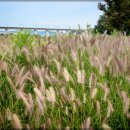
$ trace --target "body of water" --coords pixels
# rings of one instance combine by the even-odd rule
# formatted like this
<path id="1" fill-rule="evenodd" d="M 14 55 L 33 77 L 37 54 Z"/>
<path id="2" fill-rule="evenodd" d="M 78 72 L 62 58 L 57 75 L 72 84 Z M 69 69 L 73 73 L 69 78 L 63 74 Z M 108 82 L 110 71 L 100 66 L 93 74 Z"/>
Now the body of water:
<path id="1" fill-rule="evenodd" d="M 32 34 L 37 34 L 41 36 L 45 36 L 47 33 L 48 36 L 52 36 L 58 34 L 54 31 L 47 31 L 49 32 L 43 31 L 35 31 L 37 32 L 32 31 Z M 0 30 L 0 34 L 5 34 L 16 33 L 17 31 L 16 30 L 12 30 L 8 31 Z"/>

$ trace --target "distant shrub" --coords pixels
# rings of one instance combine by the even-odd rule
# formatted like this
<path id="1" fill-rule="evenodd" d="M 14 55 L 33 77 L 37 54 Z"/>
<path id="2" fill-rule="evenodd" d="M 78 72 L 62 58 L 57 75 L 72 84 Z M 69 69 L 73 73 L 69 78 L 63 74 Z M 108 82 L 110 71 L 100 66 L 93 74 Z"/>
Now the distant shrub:
<path id="1" fill-rule="evenodd" d="M 32 44 L 34 40 L 34 35 L 31 34 L 31 31 L 27 30 L 21 30 L 23 31 L 18 31 L 17 33 L 12 36 L 12 41 L 15 45 L 16 46 L 20 48 L 21 49 L 26 46 L 27 47 L 31 48 L 32 46 Z"/>
<path id="2" fill-rule="evenodd" d="M 119 31 L 117 29 L 113 29 L 113 30 L 111 34 L 115 36 L 119 35 Z"/>

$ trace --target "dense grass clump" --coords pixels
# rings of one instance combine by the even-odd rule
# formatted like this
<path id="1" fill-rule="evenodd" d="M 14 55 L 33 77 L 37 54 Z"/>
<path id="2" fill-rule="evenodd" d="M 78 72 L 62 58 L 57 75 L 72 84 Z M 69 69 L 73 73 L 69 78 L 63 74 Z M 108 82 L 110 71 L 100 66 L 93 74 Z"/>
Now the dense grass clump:
<path id="1" fill-rule="evenodd" d="M 130 129 L 130 79 L 129 75 L 130 63 L 130 38 L 119 34 L 116 36 L 109 36 L 105 34 L 101 35 L 93 35 L 87 32 L 81 35 L 73 35 L 69 36 L 65 35 L 58 35 L 54 37 L 44 37 L 44 38 L 32 36 L 27 32 L 22 32 L 15 35 L 13 41 L 11 37 L 4 37 L 3 34 L 0 38 L 0 129 L 7 129 L 11 128 L 16 129 L 35 129 L 39 128 L 44 129 L 103 129 L 107 130 L 110 129 L 123 129 L 127 130 Z"/>

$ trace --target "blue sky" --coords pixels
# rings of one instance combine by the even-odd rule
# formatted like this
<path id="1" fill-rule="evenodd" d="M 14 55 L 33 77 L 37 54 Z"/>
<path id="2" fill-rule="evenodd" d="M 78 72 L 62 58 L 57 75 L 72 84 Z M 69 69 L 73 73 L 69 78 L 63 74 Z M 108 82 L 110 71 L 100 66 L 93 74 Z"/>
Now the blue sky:
<path id="1" fill-rule="evenodd" d="M 92 28 L 95 25 L 99 17 L 102 13 L 102 12 L 98 10 L 97 6 L 98 2 L 0 2 L 0 26 L 20 26 L 39 27 L 48 27 L 65 28 L 69 28 L 67 27 L 73 28 L 77 28 L 78 24 L 80 24 L 81 28 L 85 28 L 87 22 L 91 24 Z"/>

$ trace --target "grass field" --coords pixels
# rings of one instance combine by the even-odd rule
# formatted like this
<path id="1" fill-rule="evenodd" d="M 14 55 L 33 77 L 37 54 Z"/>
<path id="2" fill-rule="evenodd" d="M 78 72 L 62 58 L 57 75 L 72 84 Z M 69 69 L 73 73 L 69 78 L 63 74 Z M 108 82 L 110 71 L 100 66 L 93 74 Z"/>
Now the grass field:
<path id="1" fill-rule="evenodd" d="M 30 36 L 29 34 L 20 33 L 16 36 L 12 38 L 9 36 L 0 36 L 0 129 L 39 129 L 64 129 L 68 130 L 71 129 L 102 130 L 100 129 L 109 130 L 111 129 L 116 130 L 122 129 L 126 130 L 130 129 L 130 37 L 119 34 L 110 36 L 105 34 L 101 35 L 99 34 L 93 35 L 90 33 L 86 32 L 81 35 L 69 35 L 71 36 L 59 35 L 50 38 L 48 37 L 43 38 Z"/>

